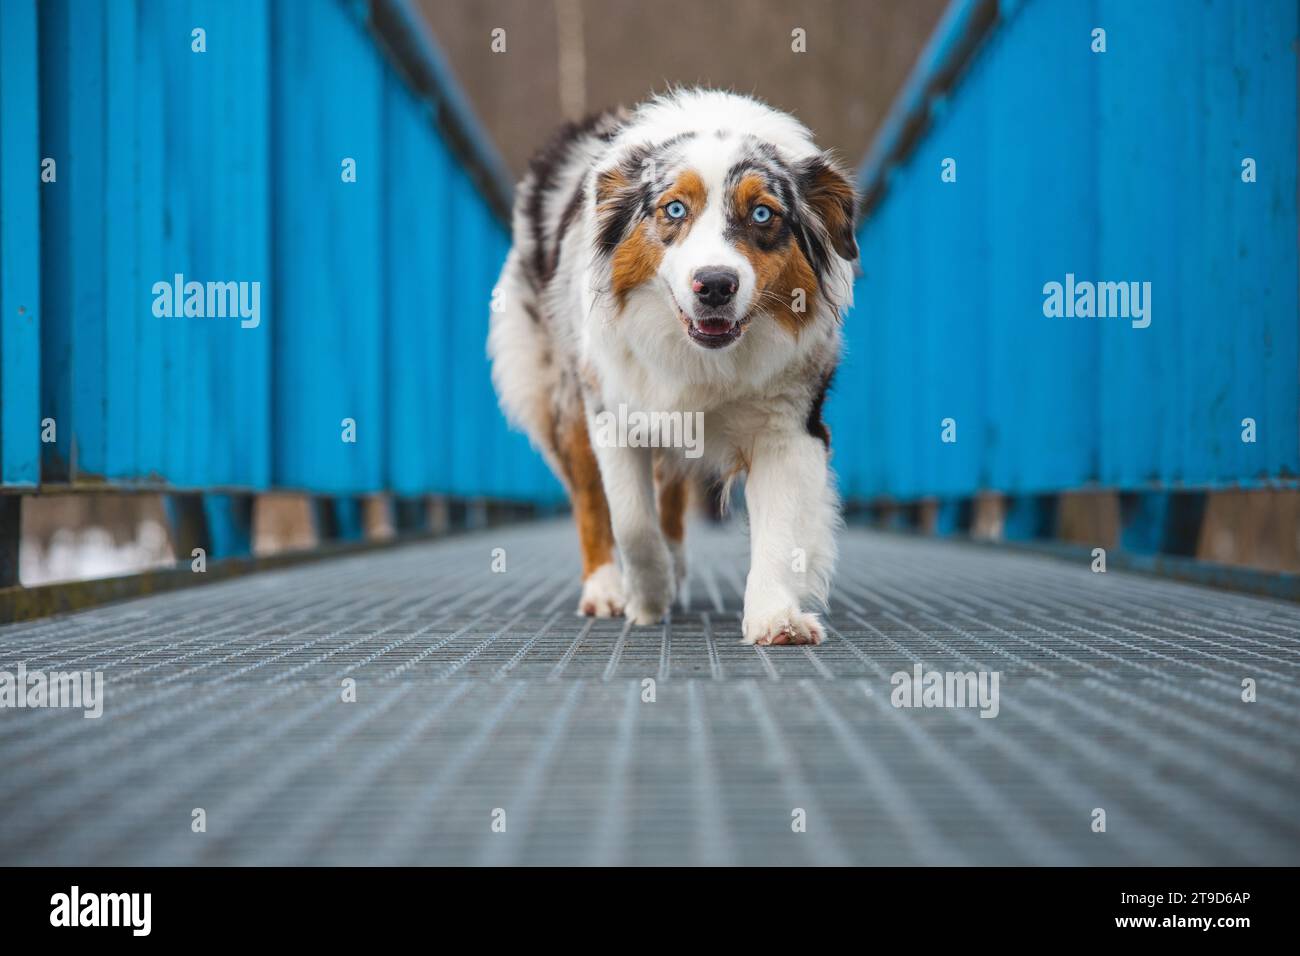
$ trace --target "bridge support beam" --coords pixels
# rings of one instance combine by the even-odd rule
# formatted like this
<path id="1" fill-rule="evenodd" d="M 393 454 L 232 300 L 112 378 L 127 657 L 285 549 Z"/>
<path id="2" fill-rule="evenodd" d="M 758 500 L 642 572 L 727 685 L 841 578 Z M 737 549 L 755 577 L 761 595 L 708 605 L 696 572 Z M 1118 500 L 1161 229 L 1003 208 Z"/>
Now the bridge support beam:
<path id="1" fill-rule="evenodd" d="M 172 494 L 165 497 L 164 504 L 169 521 L 175 557 L 179 563 L 187 563 L 192 559 L 194 549 L 202 549 L 205 554 L 210 551 L 211 543 L 201 494 Z"/>
<path id="2" fill-rule="evenodd" d="M 957 499 L 942 499 L 936 503 L 934 519 L 934 535 L 942 537 L 970 534 L 973 512 L 972 501 L 968 498 Z"/>
<path id="3" fill-rule="evenodd" d="M 391 499 L 391 508 L 393 519 L 393 527 L 398 535 L 423 533 L 430 529 L 430 511 L 427 499 L 419 497 L 395 496 Z"/>
<path id="4" fill-rule="evenodd" d="M 451 506 L 450 499 L 444 495 L 434 495 L 427 498 L 427 505 L 428 515 L 427 520 L 429 530 L 435 535 L 445 535 L 452 529 L 451 516 Z"/>
<path id="5" fill-rule="evenodd" d="M 1195 556 L 1206 507 L 1206 494 L 1194 492 L 1139 492 L 1120 494 L 1120 543 L 1123 550 L 1141 554 L 1164 554 L 1191 557 Z"/>
<path id="6" fill-rule="evenodd" d="M 209 560 L 245 556 L 252 554 L 253 497 L 245 494 L 187 494 L 167 495 L 165 505 L 171 525 L 173 544 L 178 562 L 187 563 L 192 559 L 194 549 L 201 548 Z"/>
<path id="7" fill-rule="evenodd" d="M 313 511 L 319 541 L 360 541 L 365 539 L 365 530 L 362 499 L 350 496 L 316 498 L 313 502 Z"/>
<path id="8" fill-rule="evenodd" d="M 252 549 L 253 496 L 244 494 L 209 494 L 203 496 L 203 507 L 210 545 L 209 556 L 219 558 L 251 555 Z"/>
<path id="9" fill-rule="evenodd" d="M 19 555 L 21 536 L 21 508 L 22 498 L 18 495 L 0 495 L 0 588 L 19 585 Z"/>
<path id="10" fill-rule="evenodd" d="M 1055 537 L 1057 521 L 1056 509 L 1058 497 L 1054 494 L 1010 495 L 1006 500 L 1003 534 L 1005 540 L 1016 541 L 1046 539 Z"/>

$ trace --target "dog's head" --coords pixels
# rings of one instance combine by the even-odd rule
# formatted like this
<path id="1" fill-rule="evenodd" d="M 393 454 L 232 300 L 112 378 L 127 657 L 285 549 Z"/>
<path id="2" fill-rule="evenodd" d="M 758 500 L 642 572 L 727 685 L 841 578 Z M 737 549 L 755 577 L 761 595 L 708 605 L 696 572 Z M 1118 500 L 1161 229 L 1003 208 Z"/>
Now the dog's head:
<path id="1" fill-rule="evenodd" d="M 597 262 L 605 271 L 607 289 L 620 311 L 634 299 L 641 308 L 659 305 L 666 321 L 676 321 L 690 341 L 705 349 L 725 349 L 737 343 L 754 320 L 775 321 L 797 341 L 801 327 L 827 311 L 837 313 L 846 303 L 851 265 L 859 256 L 854 235 L 855 192 L 848 179 L 829 156 L 815 147 L 806 128 L 790 117 L 747 97 L 710 91 L 672 93 L 639 109 L 611 144 L 608 155 L 595 171 L 594 194 Z"/>

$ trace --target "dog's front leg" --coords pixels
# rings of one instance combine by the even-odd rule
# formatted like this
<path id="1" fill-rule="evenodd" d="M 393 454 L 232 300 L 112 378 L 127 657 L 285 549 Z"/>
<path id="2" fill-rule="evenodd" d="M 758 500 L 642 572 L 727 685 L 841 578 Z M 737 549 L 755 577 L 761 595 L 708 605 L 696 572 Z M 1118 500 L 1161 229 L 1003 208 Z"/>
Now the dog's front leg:
<path id="1" fill-rule="evenodd" d="M 638 625 L 652 624 L 662 619 L 673 599 L 674 585 L 670 553 L 660 528 L 656 511 L 651 448 L 605 446 L 597 443 L 596 452 L 609 509 L 614 536 L 622 558 L 624 577 L 625 614 L 632 623 Z"/>
<path id="2" fill-rule="evenodd" d="M 755 443 L 745 487 L 751 538 L 751 565 L 746 585 L 742 631 L 745 644 L 819 644 L 824 638 L 824 629 L 816 614 L 804 611 L 800 603 L 808 599 L 824 605 L 836 555 L 835 532 L 839 522 L 838 503 L 827 465 L 827 449 L 819 439 L 807 434 L 760 436 Z"/>

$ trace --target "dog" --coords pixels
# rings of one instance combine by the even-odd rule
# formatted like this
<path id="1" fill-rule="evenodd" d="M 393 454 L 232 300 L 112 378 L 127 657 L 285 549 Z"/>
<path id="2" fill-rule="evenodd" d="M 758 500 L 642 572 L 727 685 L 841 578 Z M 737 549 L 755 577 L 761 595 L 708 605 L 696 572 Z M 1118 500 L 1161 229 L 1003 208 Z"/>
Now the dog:
<path id="1" fill-rule="evenodd" d="M 653 98 L 629 113 L 619 109 L 566 125 L 535 157 L 517 190 L 512 217 L 513 243 L 493 294 L 488 343 L 494 385 L 508 420 L 528 434 L 568 491 L 582 550 L 581 614 L 626 616 L 634 626 L 654 624 L 665 616 L 686 574 L 684 528 L 689 484 L 697 474 L 724 487 L 743 474 L 752 555 L 744 595 L 742 638 L 748 644 L 818 644 L 826 630 L 811 605 L 824 608 L 836 557 L 839 501 L 829 464 L 830 438 L 821 413 L 840 354 L 842 317 L 851 304 L 856 261 L 855 190 L 847 175 L 796 118 L 747 96 L 707 89 L 678 89 Z M 667 433 L 686 416 L 701 422 L 703 439 L 693 453 Z M 613 414 L 640 417 L 641 428 L 607 428 Z"/>

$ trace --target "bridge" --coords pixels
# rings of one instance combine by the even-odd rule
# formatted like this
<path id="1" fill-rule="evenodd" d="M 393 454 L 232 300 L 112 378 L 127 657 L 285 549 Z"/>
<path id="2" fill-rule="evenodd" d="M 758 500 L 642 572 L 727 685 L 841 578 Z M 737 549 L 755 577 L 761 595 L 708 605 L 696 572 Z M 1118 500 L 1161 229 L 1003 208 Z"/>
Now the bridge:
<path id="1" fill-rule="evenodd" d="M 0 675 L 101 672 L 103 709 L 0 706 L 0 864 L 774 864 L 1295 864 L 1300 858 L 1300 577 L 1210 561 L 1197 546 L 1219 493 L 1294 490 L 1300 469 L 1300 342 L 1297 300 L 1296 5 L 957 0 L 940 23 L 860 169 L 862 270 L 846 329 L 848 356 L 827 409 L 849 526 L 820 648 L 739 645 L 746 544 L 741 522 L 690 528 L 691 572 L 682 601 L 659 628 L 576 616 L 578 552 L 558 484 L 498 413 L 482 352 L 494 278 L 508 246 L 509 178 L 432 37 L 405 0 L 192 4 L 6 0 L 0 35 Z M 166 502 L 176 566 L 102 579 L 24 586 L 20 558 L 23 505 L 41 497 L 158 494 Z M 258 554 L 252 524 L 263 495 L 290 490 L 310 499 L 318 546 L 304 552 Z M 1070 533 L 1070 509 L 1090 495 L 1117 508 L 1110 539 Z M 930 673 L 998 680 L 962 705 L 918 693 Z M 361 516 L 377 500 L 397 534 L 375 541 Z"/>

